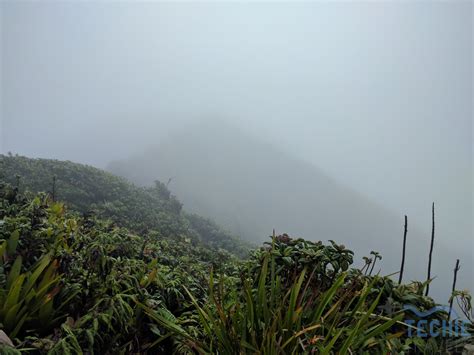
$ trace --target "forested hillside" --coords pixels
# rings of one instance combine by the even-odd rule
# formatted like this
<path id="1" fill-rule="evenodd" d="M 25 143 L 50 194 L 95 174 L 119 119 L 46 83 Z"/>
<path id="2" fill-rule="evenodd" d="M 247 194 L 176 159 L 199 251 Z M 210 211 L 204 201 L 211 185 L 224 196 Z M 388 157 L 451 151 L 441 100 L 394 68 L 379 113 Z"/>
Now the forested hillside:
<path id="1" fill-rule="evenodd" d="M 260 248 L 253 250 L 244 258 L 238 258 L 229 251 L 242 252 L 240 241 L 231 238 L 211 222 L 194 215 L 184 215 L 179 204 L 159 182 L 152 188 L 139 188 L 100 170 L 68 162 L 2 156 L 0 188 L 0 354 L 67 354 L 287 354 L 420 353 L 461 352 L 464 346 L 473 341 L 472 311 L 469 293 L 453 292 L 467 320 L 463 334 L 452 327 L 444 337 L 426 336 L 433 331 L 441 332 L 450 317 L 445 308 L 431 312 L 436 303 L 424 293 L 427 283 L 417 282 L 399 284 L 388 277 L 378 275 L 376 270 L 382 256 L 372 251 L 361 268 L 354 267 L 354 252 L 335 242 L 310 241 L 275 234 Z M 428 326 L 419 329 L 412 324 L 421 320 Z M 427 315 L 406 309 L 407 304 Z M 37 194 L 27 190 L 45 190 Z"/>
<path id="2" fill-rule="evenodd" d="M 191 243 L 188 239 L 176 236 L 138 235 L 109 221 L 103 221 L 94 216 L 80 216 L 75 213 L 69 213 L 63 203 L 53 202 L 50 196 L 42 194 L 29 198 L 17 192 L 17 188 L 0 183 L 0 328 L 20 349 L 29 349 L 36 353 L 66 354 L 93 353 L 102 354 L 109 350 L 110 354 L 132 350 L 163 349 L 172 347 L 172 342 L 168 341 L 158 347 L 154 343 L 164 332 L 141 310 L 150 307 L 171 320 L 181 316 L 187 320 L 185 305 L 188 301 L 183 286 L 200 298 L 205 294 L 209 270 L 213 269 L 217 273 L 232 273 L 240 262 L 228 253 L 210 249 Z M 5 339 L 0 335 L 0 353 L 15 352 L 8 347 L 1 347 Z"/>
<path id="3" fill-rule="evenodd" d="M 245 243 L 223 229 L 207 218 L 203 218 L 195 214 L 189 215 L 182 211 L 182 204 L 174 197 L 163 183 L 159 181 L 155 181 L 152 187 L 138 187 L 124 179 L 96 168 L 67 161 L 61 161 L 45 159 L 35 159 L 19 156 L 10 156 L 0 155 L 0 177 L 14 186 L 18 186 L 19 191 L 42 192 L 47 192 L 56 200 L 66 202 L 69 207 L 79 212 L 87 214 L 92 213 L 103 219 L 109 219 L 119 226 L 125 227 L 145 235 L 151 234 L 163 237 L 179 237 L 188 238 L 195 242 L 201 241 L 215 248 L 221 248 L 239 256 L 245 256 L 249 249 L 249 243 Z"/>

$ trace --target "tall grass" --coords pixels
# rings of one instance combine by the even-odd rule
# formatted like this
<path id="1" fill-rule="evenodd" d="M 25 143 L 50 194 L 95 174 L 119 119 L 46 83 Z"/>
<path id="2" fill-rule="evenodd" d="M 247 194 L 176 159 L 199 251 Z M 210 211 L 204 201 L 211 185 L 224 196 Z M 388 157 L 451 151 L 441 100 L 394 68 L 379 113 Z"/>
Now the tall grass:
<path id="1" fill-rule="evenodd" d="M 303 269 L 293 284 L 288 287 L 284 286 L 280 277 L 275 271 L 275 261 L 270 250 L 265 257 L 260 273 L 255 281 L 245 277 L 240 292 L 234 292 L 225 289 L 223 279 L 219 280 L 215 286 L 212 274 L 209 289 L 208 302 L 200 304 L 190 291 L 186 291 L 199 316 L 199 323 L 204 331 L 201 338 L 190 335 L 186 328 L 169 319 L 162 314 L 142 305 L 147 315 L 169 331 L 163 338 L 167 337 L 171 334 L 182 338 L 188 346 L 199 353 L 242 354 L 289 354 L 315 352 L 322 354 L 345 354 L 363 350 L 376 352 L 391 351 L 391 341 L 404 333 L 391 332 L 392 327 L 401 320 L 401 314 L 393 318 L 383 317 L 375 312 L 382 292 L 374 293 L 374 281 L 367 282 L 360 288 L 347 278 L 347 273 L 340 273 L 327 291 L 320 293 L 315 297 L 313 288 L 309 287 L 313 275 L 308 273 L 308 269 Z"/>

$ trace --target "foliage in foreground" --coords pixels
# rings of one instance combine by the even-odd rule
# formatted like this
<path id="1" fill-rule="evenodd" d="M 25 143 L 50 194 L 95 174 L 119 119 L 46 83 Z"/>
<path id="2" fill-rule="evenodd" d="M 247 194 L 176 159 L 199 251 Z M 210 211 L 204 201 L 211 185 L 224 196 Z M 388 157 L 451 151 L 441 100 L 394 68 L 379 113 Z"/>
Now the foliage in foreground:
<path id="1" fill-rule="evenodd" d="M 160 333 L 159 327 L 154 326 L 137 305 L 141 301 L 156 310 L 161 310 L 173 318 L 181 316 L 186 310 L 187 298 L 185 294 L 184 285 L 200 298 L 204 297 L 209 268 L 214 268 L 220 273 L 232 273 L 239 263 L 238 259 L 223 251 L 218 252 L 194 245 L 187 238 L 164 239 L 153 238 L 145 239 L 113 224 L 101 221 L 91 216 L 83 217 L 67 212 L 63 203 L 54 202 L 46 195 L 39 195 L 32 199 L 19 194 L 10 186 L 3 184 L 0 188 L 0 301 L 0 328 L 21 348 L 35 349 L 36 352 L 57 354 L 87 351 L 92 353 L 139 352 L 146 352 Z M 163 351 L 173 347 L 172 341 L 153 347 L 154 351 Z"/>
<path id="2" fill-rule="evenodd" d="M 189 333 L 185 327 L 142 305 L 145 312 L 158 324 L 166 328 L 169 332 L 161 338 L 165 339 L 171 335 L 179 337 L 192 351 L 203 354 L 217 353 L 224 354 L 294 354 L 307 353 L 330 354 L 365 353 L 420 353 L 433 354 L 447 351 L 447 346 L 455 348 L 455 342 L 447 343 L 435 338 L 407 337 L 407 329 L 411 326 L 403 322 L 405 315 L 401 307 L 392 314 L 388 314 L 380 307 L 390 299 L 394 308 L 409 301 L 420 309 L 427 310 L 435 305 L 433 300 L 422 295 L 422 290 L 414 292 L 416 285 L 394 285 L 388 277 L 368 276 L 359 270 L 349 268 L 352 251 L 334 243 L 328 246 L 299 239 L 294 240 L 285 235 L 272 238 L 272 245 L 257 252 L 245 268 L 241 270 L 240 280 L 231 286 L 221 277 L 216 281 L 211 273 L 208 298 L 203 303 L 186 290 L 199 317 L 198 322 L 201 331 L 197 337 L 195 333 Z M 447 320 L 447 313 L 441 312 L 432 315 L 430 319 Z M 341 269 L 327 266 L 338 265 L 339 260 L 346 260 L 350 262 Z M 456 339 L 460 344 L 467 339 Z M 303 259 L 300 254 L 307 254 Z M 326 277 L 332 281 L 327 283 Z"/>
<path id="3" fill-rule="evenodd" d="M 303 353 L 438 353 L 447 349 L 461 349 L 468 339 L 455 339 L 447 345 L 441 338 L 409 337 L 403 305 L 410 303 L 424 312 L 436 305 L 431 298 L 423 296 L 424 284 L 416 283 L 399 285 L 389 278 L 371 274 L 370 263 L 361 270 L 352 268 L 353 253 L 342 245 L 293 239 L 286 235 L 276 236 L 244 261 L 221 249 L 216 249 L 195 241 L 187 234 L 158 232 L 150 228 L 144 235 L 113 221 L 124 216 L 122 212 L 105 220 L 93 213 L 81 214 L 67 210 L 65 204 L 53 201 L 51 194 L 25 194 L 8 184 L 0 183 L 0 329 L 12 340 L 14 347 L 1 344 L 3 336 L 0 332 L 0 353 L 69 354 L 171 353 L 272 354 Z M 469 295 L 457 290 L 453 295 L 467 313 L 472 311 Z M 444 312 L 437 312 L 429 317 L 444 321 L 449 316 Z M 213 226 L 206 224 L 196 226 L 204 233 L 211 234 Z M 383 306 L 389 304 L 395 311 L 388 313 Z"/>
<path id="4" fill-rule="evenodd" d="M 255 287 L 249 279 L 245 280 L 240 293 L 225 297 L 223 282 L 218 283 L 217 292 L 210 292 L 211 303 L 202 307 L 189 291 L 189 295 L 198 312 L 204 332 L 204 339 L 200 341 L 163 317 L 144 307 L 145 311 L 154 319 L 173 333 L 184 338 L 193 349 L 200 353 L 220 353 L 287 354 L 315 352 L 323 354 L 339 353 L 344 354 L 350 351 L 361 350 L 370 350 L 378 353 L 393 349 L 395 345 L 389 342 L 402 334 L 387 332 L 395 323 L 401 321 L 402 315 L 389 319 L 374 313 L 379 300 L 380 295 L 373 301 L 366 301 L 374 284 L 367 284 L 359 291 L 353 294 L 342 293 L 347 274 L 340 274 L 330 288 L 315 298 L 310 291 L 311 276 L 305 283 L 306 268 L 299 276 L 296 282 L 287 289 L 282 285 L 280 277 L 270 273 L 267 257 Z"/>

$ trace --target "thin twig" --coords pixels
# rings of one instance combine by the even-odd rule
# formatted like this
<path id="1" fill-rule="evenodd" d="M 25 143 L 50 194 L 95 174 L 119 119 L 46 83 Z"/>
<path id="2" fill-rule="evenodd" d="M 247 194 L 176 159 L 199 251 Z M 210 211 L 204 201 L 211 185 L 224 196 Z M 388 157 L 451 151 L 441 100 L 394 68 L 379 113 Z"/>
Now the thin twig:
<path id="1" fill-rule="evenodd" d="M 456 288 L 457 274 L 460 268 L 459 265 L 459 259 L 457 259 L 455 268 L 454 269 L 454 277 L 453 281 L 452 290 L 451 296 L 449 309 L 448 322 L 450 321 L 452 309 L 453 307 L 454 295 L 453 297 Z"/>
<path id="2" fill-rule="evenodd" d="M 401 284 L 403 276 L 404 267 L 405 263 L 406 243 L 407 233 L 407 215 L 405 215 L 404 234 L 403 243 L 402 258 L 400 270 L 399 279 L 398 283 Z"/>
<path id="3" fill-rule="evenodd" d="M 425 296 L 428 296 L 429 292 L 429 285 L 431 277 L 431 272 L 432 256 L 434 244 L 435 228 L 435 216 L 434 207 L 434 203 L 433 201 L 432 208 L 432 233 L 431 238 L 430 249 L 428 267 L 427 281 L 428 281 L 426 288 Z"/>

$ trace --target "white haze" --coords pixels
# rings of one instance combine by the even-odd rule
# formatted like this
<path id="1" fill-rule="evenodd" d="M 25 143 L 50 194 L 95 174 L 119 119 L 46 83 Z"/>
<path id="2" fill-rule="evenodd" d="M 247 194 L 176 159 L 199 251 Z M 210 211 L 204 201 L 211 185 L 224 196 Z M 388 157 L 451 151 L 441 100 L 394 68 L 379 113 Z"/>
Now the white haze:
<path id="1" fill-rule="evenodd" d="M 464 277 L 462 287 L 473 289 L 472 279 L 474 242 L 473 231 L 472 60 L 473 6 L 471 1 L 421 2 L 283 2 L 278 3 L 136 2 L 44 2 L 2 1 L 0 5 L 1 45 L 0 146 L 3 153 L 10 151 L 28 156 L 68 159 L 105 168 L 109 162 L 138 154 L 167 136 L 172 129 L 210 117 L 229 121 L 252 135 L 320 168 L 333 178 L 401 216 L 407 214 L 410 222 L 426 233 L 426 253 L 429 246 L 432 201 L 436 202 L 437 214 L 435 257 L 438 269 L 452 270 L 455 260 L 443 258 L 443 244 L 459 252 L 464 271 L 471 273 Z M 426 255 L 420 255 L 420 268 L 425 268 Z M 443 280 L 443 287 L 451 281 Z"/>

